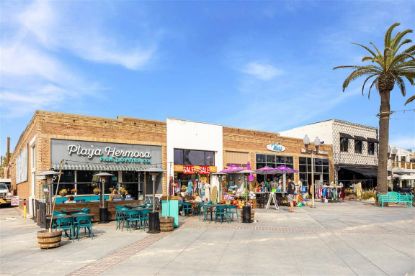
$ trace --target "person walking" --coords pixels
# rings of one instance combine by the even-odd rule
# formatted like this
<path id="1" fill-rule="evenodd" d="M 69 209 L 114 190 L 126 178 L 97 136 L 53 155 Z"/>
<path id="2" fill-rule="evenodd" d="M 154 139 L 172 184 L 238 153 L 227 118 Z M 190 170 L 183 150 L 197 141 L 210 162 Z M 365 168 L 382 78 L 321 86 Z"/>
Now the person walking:
<path id="1" fill-rule="evenodd" d="M 294 182 L 290 179 L 288 179 L 288 185 L 287 194 L 288 201 L 290 205 L 289 210 L 289 212 L 294 212 L 294 202 L 295 186 Z"/>

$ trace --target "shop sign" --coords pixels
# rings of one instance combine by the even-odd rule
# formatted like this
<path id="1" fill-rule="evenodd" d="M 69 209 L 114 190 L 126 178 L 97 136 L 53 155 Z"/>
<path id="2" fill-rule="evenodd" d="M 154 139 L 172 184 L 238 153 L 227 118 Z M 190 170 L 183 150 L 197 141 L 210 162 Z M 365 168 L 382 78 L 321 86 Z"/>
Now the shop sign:
<path id="1" fill-rule="evenodd" d="M 183 166 L 183 173 L 186 174 L 194 174 L 195 172 L 195 167 L 190 165 L 191 166 L 185 165 L 187 166 Z"/>
<path id="2" fill-rule="evenodd" d="M 209 174 L 211 173 L 210 166 L 198 166 L 188 165 L 184 165 L 183 168 L 183 173 L 186 174 L 193 174 L 197 173 L 202 174 Z"/>
<path id="3" fill-rule="evenodd" d="M 161 146 L 143 145 L 123 144 L 96 142 L 65 140 L 52 139 L 51 143 L 52 157 L 52 163 L 55 164 L 59 163 L 62 159 L 65 160 L 86 163 L 92 162 L 99 163 L 120 163 L 128 165 L 129 164 L 143 164 L 148 165 L 161 163 Z"/>
<path id="4" fill-rule="evenodd" d="M 13 196 L 11 199 L 11 206 L 19 206 L 19 196 Z"/>
<path id="5" fill-rule="evenodd" d="M 276 152 L 281 152 L 285 151 L 286 147 L 282 145 L 277 143 L 272 143 L 274 144 L 268 144 L 267 147 L 268 150 Z"/>
<path id="6" fill-rule="evenodd" d="M 208 166 L 200 166 L 199 170 L 199 174 L 210 174 L 210 167 Z"/>

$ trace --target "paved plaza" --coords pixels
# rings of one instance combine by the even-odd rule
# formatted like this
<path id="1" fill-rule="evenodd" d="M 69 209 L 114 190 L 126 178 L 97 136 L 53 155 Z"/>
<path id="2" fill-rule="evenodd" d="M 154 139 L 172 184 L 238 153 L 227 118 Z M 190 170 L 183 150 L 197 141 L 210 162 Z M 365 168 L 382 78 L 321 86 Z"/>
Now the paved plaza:
<path id="1" fill-rule="evenodd" d="M 415 275 L 415 208 L 397 207 L 381 208 L 361 202 L 343 202 L 345 203 L 318 204 L 316 208 L 297 208 L 295 213 L 289 213 L 285 206 L 278 210 L 256 210 L 256 222 L 251 224 L 202 222 L 196 217 L 182 218 L 181 227 L 173 232 L 151 235 L 139 230 L 130 232 L 126 231 L 115 231 L 115 223 L 103 224 L 94 224 L 95 239 L 84 238 L 79 241 L 64 241 L 62 247 L 51 250 L 41 250 L 36 247 L 36 231 L 40 229 L 29 219 L 22 219 L 18 210 L 10 208 L 0 208 L 1 275 L 149 275 L 360 275 Z"/>

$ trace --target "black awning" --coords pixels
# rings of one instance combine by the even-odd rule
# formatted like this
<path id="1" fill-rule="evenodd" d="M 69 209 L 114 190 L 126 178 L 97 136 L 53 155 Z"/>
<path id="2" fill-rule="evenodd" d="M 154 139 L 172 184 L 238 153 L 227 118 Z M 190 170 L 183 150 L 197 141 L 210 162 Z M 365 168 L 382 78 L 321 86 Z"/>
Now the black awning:
<path id="1" fill-rule="evenodd" d="M 352 135 L 340 132 L 340 137 L 342 137 L 352 139 L 354 138 Z"/>
<path id="2" fill-rule="evenodd" d="M 371 167 L 349 166 L 345 165 L 347 166 L 342 166 L 339 168 L 351 171 L 357 173 L 361 174 L 368 177 L 376 177 L 377 175 L 377 167 Z"/>
<path id="3" fill-rule="evenodd" d="M 368 142 L 379 143 L 378 139 L 374 138 L 367 138 L 367 140 Z"/>
<path id="4" fill-rule="evenodd" d="M 354 136 L 355 141 L 356 140 L 365 141 L 367 140 L 365 137 L 359 136 Z"/>

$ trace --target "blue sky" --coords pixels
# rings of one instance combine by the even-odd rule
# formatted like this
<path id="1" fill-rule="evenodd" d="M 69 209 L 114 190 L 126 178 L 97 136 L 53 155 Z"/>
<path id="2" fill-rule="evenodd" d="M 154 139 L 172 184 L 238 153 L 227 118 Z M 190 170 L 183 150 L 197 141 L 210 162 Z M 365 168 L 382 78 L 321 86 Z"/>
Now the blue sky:
<path id="1" fill-rule="evenodd" d="M 363 52 L 350 42 L 368 43 L 372 41 L 382 47 L 384 31 L 394 22 L 402 22 L 401 28 L 415 28 L 415 1 L 231 1 L 227 2 L 217 1 L 144 2 L 134 1 L 21 1 L 2 1 L 0 15 L 0 120 L 0 153 L 4 153 L 6 136 L 10 135 L 14 145 L 36 109 L 49 110 L 115 118 L 119 115 L 162 120 L 173 117 L 239 127 L 271 131 L 278 131 L 304 124 L 331 118 L 336 118 L 376 126 L 379 98 L 374 90 L 370 99 L 360 94 L 361 81 L 354 82 L 344 94 L 340 87 L 348 71 L 332 71 L 333 66 L 359 63 Z M 415 111 L 393 113 L 390 123 L 390 143 L 415 149 Z M 392 110 L 415 109 L 414 105 L 403 106 L 405 100 L 397 90 L 392 92 Z M 407 90 L 413 95 L 415 89 L 411 87 Z"/>

